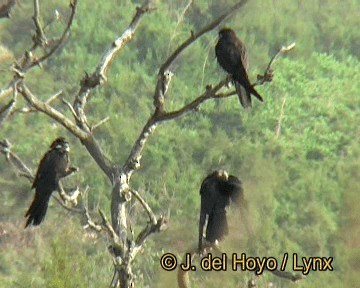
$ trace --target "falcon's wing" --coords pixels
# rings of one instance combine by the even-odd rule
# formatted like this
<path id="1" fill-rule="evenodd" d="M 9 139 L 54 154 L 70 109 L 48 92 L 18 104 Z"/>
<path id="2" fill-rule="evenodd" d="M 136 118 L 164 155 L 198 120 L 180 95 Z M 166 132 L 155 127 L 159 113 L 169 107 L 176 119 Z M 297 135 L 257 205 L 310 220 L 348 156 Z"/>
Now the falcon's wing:
<path id="1" fill-rule="evenodd" d="M 39 183 L 40 182 L 45 180 L 46 179 L 55 178 L 55 173 L 54 168 L 55 164 L 53 160 L 54 152 L 53 150 L 49 150 L 43 157 L 40 162 L 38 168 L 35 178 L 32 185 L 32 188 L 35 188 Z"/>

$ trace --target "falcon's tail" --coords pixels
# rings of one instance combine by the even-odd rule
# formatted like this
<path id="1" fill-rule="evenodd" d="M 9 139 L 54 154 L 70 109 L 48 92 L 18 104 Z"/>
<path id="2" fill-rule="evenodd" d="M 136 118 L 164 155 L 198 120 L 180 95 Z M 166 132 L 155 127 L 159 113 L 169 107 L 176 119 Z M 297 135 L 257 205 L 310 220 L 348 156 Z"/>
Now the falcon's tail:
<path id="1" fill-rule="evenodd" d="M 235 87 L 241 104 L 244 108 L 251 107 L 251 98 L 250 94 L 253 94 L 259 101 L 263 102 L 263 98 L 261 96 L 255 89 L 253 86 L 247 86 L 245 89 L 245 86 L 244 86 L 237 81 L 235 81 Z"/>
<path id="2" fill-rule="evenodd" d="M 247 108 L 252 106 L 251 101 L 250 92 L 243 87 L 240 83 L 236 82 L 234 82 L 236 90 L 239 100 L 241 104 L 244 108 Z"/>
<path id="3" fill-rule="evenodd" d="M 215 210 L 217 211 L 212 211 L 209 216 L 208 221 L 206 232 L 206 240 L 211 243 L 213 243 L 217 240 L 221 240 L 225 237 L 224 236 L 228 234 L 228 225 L 226 215 L 226 211 L 224 210 Z"/>
<path id="4" fill-rule="evenodd" d="M 49 193 L 38 193 L 38 190 L 35 194 L 35 195 L 34 199 L 30 207 L 27 212 L 26 211 L 25 217 L 29 216 L 28 217 L 25 227 L 26 228 L 30 225 L 39 225 L 43 220 L 46 214 L 46 213 L 48 206 L 49 199 L 52 191 Z"/>

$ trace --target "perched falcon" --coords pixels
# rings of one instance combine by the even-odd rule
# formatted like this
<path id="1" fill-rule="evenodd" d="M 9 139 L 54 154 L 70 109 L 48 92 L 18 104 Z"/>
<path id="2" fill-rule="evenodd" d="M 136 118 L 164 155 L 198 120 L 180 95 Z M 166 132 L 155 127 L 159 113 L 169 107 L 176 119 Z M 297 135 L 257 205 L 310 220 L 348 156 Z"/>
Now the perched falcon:
<path id="1" fill-rule="evenodd" d="M 248 57 L 247 52 L 244 45 L 241 40 L 237 37 L 234 31 L 228 28 L 225 28 L 219 31 L 219 39 L 215 47 L 215 51 L 218 62 L 223 69 L 232 76 L 233 81 L 241 104 L 244 108 L 251 107 L 251 99 L 250 94 L 252 94 L 256 97 L 263 102 L 263 100 L 259 93 L 254 89 L 249 80 L 247 72 L 249 64 L 248 63 Z"/>
<path id="2" fill-rule="evenodd" d="M 206 231 L 206 240 L 211 243 L 213 243 L 217 240 L 222 240 L 224 236 L 228 234 L 228 227 L 226 215 L 226 208 L 231 202 L 239 203 L 243 201 L 243 194 L 242 183 L 237 177 L 230 175 L 225 171 L 220 170 L 213 172 L 204 179 L 201 185 L 200 193 L 201 197 L 201 204 L 199 224 L 199 239 L 198 246 L 200 253 L 202 249 L 203 231 L 207 216 L 208 216 Z"/>
<path id="3" fill-rule="evenodd" d="M 32 185 L 32 189 L 35 188 L 35 196 L 32 203 L 25 216 L 28 217 L 25 228 L 32 224 L 33 225 L 39 225 L 44 219 L 47 209 L 50 197 L 53 191 L 58 189 L 59 180 L 77 170 L 77 168 L 69 167 L 70 162 L 68 153 L 70 149 L 68 142 L 63 137 L 59 137 L 51 144 L 50 148 L 43 157 L 40 162 L 34 181 Z"/>

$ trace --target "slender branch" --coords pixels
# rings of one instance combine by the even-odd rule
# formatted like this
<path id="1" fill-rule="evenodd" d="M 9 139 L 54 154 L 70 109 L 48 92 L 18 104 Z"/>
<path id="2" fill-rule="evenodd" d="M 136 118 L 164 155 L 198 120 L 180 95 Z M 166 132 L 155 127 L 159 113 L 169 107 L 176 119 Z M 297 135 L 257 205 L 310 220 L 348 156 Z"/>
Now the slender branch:
<path id="1" fill-rule="evenodd" d="M 30 50 L 32 50 L 39 46 L 43 47 L 45 46 L 47 41 L 41 24 L 40 25 L 40 20 L 39 18 L 40 14 L 39 10 L 40 10 L 39 6 L 39 2 L 38 0 L 34 0 L 34 14 L 33 19 L 35 27 L 35 34 L 33 37 L 34 45 L 32 49 Z"/>
<path id="2" fill-rule="evenodd" d="M 50 105 L 51 103 L 63 94 L 63 91 L 61 90 L 59 91 L 53 95 L 48 98 L 45 102 L 45 103 Z"/>
<path id="3" fill-rule="evenodd" d="M 168 87 L 171 78 L 165 76 L 169 73 L 166 72 L 170 66 L 181 53 L 201 36 L 215 28 L 247 2 L 247 0 L 243 0 L 232 6 L 228 11 L 196 33 L 191 33 L 191 36 L 180 45 L 168 58 L 161 66 L 158 73 L 157 82 L 154 95 L 154 104 L 156 108 L 154 115 L 150 117 L 136 141 L 126 162 L 122 169 L 130 176 L 133 170 L 139 168 L 143 149 L 149 137 L 155 130 L 158 122 L 173 119 L 196 107 L 208 98 L 216 97 L 210 93 L 206 92 L 201 96 L 185 107 L 181 110 L 163 114 L 163 109 L 164 95 L 166 92 L 162 87 Z M 217 92 L 223 85 L 217 85 L 213 90 Z"/>
<path id="4" fill-rule="evenodd" d="M 70 102 L 69 103 L 66 99 L 62 99 L 62 101 L 69 109 L 75 119 L 75 120 L 79 121 L 79 118 L 78 118 L 74 109 Z"/>
<path id="5" fill-rule="evenodd" d="M 16 113 L 27 113 L 38 112 L 38 110 L 28 104 L 22 108 L 14 109 L 11 114 L 12 115 Z M 61 91 L 60 91 L 55 94 L 49 97 L 49 98 L 44 102 L 49 105 L 54 101 L 60 96 L 61 96 L 63 92 Z M 15 90 L 17 94 L 17 90 L 15 88 Z"/>
<path id="6" fill-rule="evenodd" d="M 71 10 L 72 10 L 66 27 L 61 37 L 48 53 L 39 58 L 34 57 L 32 51 L 39 46 L 39 43 L 44 41 L 45 38 L 43 30 L 41 27 L 39 19 L 39 5 L 38 0 L 34 0 L 34 11 L 33 22 L 34 20 L 36 34 L 33 36 L 34 42 L 33 46 L 29 50 L 25 50 L 24 54 L 17 60 L 13 67 L 14 73 L 14 77 L 10 82 L 5 88 L 0 90 L 0 99 L 9 95 L 14 88 L 17 82 L 22 79 L 29 70 L 35 66 L 39 65 L 47 59 L 57 51 L 63 44 L 67 36 L 74 19 L 75 14 L 78 0 L 71 0 L 70 4 Z"/>
<path id="7" fill-rule="evenodd" d="M 15 99 L 13 99 L 8 102 L 10 103 L 8 103 L 2 107 L 0 107 L 0 124 L 10 115 L 14 108 L 16 103 Z"/>
<path id="8" fill-rule="evenodd" d="M 61 182 L 60 180 L 59 185 L 59 187 L 58 192 L 60 196 L 64 203 L 70 203 L 75 206 L 77 206 L 78 202 L 78 198 L 81 192 L 80 193 L 79 187 L 76 187 L 76 188 L 66 192 L 65 191 Z"/>
<path id="9" fill-rule="evenodd" d="M 27 167 L 27 166 L 16 154 L 11 151 L 11 144 L 7 139 L 3 139 L 5 140 L 0 141 L 0 152 L 5 155 L 6 159 L 13 167 L 18 174 L 26 178 L 31 182 L 33 181 L 34 177 L 34 176 L 31 169 Z"/>
<path id="10" fill-rule="evenodd" d="M 120 50 L 128 42 L 132 39 L 138 26 L 140 20 L 145 13 L 152 11 L 150 4 L 151 1 L 147 0 L 141 7 L 137 7 L 136 13 L 128 27 L 125 30 L 112 44 L 112 46 L 106 51 L 104 55 L 100 60 L 94 72 L 90 75 L 86 73 L 80 84 L 80 89 L 74 101 L 73 106 L 76 112 L 77 118 L 81 120 L 77 122 L 79 126 L 86 131 L 90 132 L 90 128 L 87 123 L 85 112 L 85 108 L 90 91 L 97 86 L 101 84 L 106 78 L 106 72 L 111 62 Z"/>
<path id="11" fill-rule="evenodd" d="M 134 259 L 138 252 L 141 250 L 142 246 L 147 238 L 152 234 L 161 232 L 167 229 L 169 219 L 168 219 L 163 216 L 161 216 L 157 219 L 155 224 L 149 223 L 147 223 L 146 227 L 140 232 L 135 241 L 135 245 L 134 246 L 131 250 L 129 256 L 131 260 Z"/>
<path id="12" fill-rule="evenodd" d="M 108 121 L 109 121 L 110 117 L 108 116 L 106 117 L 105 118 L 101 120 L 97 123 L 91 127 L 91 131 L 95 131 L 94 130 Z"/>
<path id="13" fill-rule="evenodd" d="M 188 112 L 192 111 L 196 111 L 198 110 L 198 106 L 205 101 L 214 98 L 221 98 L 225 97 L 225 96 L 221 94 L 217 94 L 217 92 L 228 82 L 227 78 L 218 83 L 215 87 L 206 87 L 206 91 L 201 95 L 191 102 L 192 103 L 187 104 L 178 110 L 173 111 L 169 112 L 165 112 L 156 119 L 158 121 L 167 121 L 181 116 Z"/>
<path id="14" fill-rule="evenodd" d="M 31 169 L 27 167 L 27 166 L 21 158 L 11 151 L 11 143 L 7 139 L 3 139 L 5 140 L 0 141 L 0 153 L 4 154 L 7 161 L 14 167 L 15 173 L 29 180 L 31 184 L 34 180 L 34 175 Z M 77 203 L 77 199 L 80 194 L 80 191 L 77 187 L 75 190 L 71 189 L 64 189 L 60 180 L 59 184 L 59 188 L 58 192 L 63 201 L 53 195 L 57 202 L 66 209 L 70 211 L 79 213 L 83 209 L 76 209 L 68 206 L 63 202 L 70 202 L 76 205 Z"/>
<path id="15" fill-rule="evenodd" d="M 137 7 L 136 13 L 131 22 L 127 28 L 122 34 L 122 35 L 115 40 L 110 48 L 105 53 L 99 64 L 96 69 L 95 74 L 102 76 L 103 79 L 107 79 L 105 75 L 108 68 L 112 60 L 124 45 L 132 39 L 143 15 L 154 10 L 151 6 L 151 1 L 147 0 L 141 7 Z"/>
<path id="16" fill-rule="evenodd" d="M 52 55 L 60 48 L 67 37 L 73 22 L 76 11 L 78 0 L 70 0 L 70 5 L 71 13 L 67 23 L 67 25 L 63 32 L 62 36 L 60 38 L 56 43 L 50 50 L 49 52 L 39 58 L 38 58 L 31 62 L 27 68 L 22 71 L 25 72 L 33 67 L 43 62 L 47 59 Z M 36 1 L 38 0 L 33 0 Z"/>
<path id="17" fill-rule="evenodd" d="M 101 209 L 99 209 L 99 213 L 102 219 L 102 225 L 106 230 L 111 238 L 113 243 L 113 248 L 119 250 L 119 251 L 123 251 L 123 246 L 121 242 L 121 240 L 117 234 Z"/>
<path id="18" fill-rule="evenodd" d="M 84 132 L 65 116 L 61 113 L 47 104 L 41 101 L 35 96 L 31 92 L 23 82 L 18 88 L 19 93 L 22 94 L 25 99 L 36 109 L 44 113 L 61 124 L 66 128 L 73 134 L 80 139 L 84 141 L 88 136 L 88 134 Z"/>
<path id="19" fill-rule="evenodd" d="M 132 172 L 140 167 L 140 161 L 142 157 L 142 152 L 147 141 L 150 135 L 153 133 L 157 126 L 155 116 L 152 116 L 145 125 L 137 140 L 136 140 L 128 158 L 123 167 L 123 171 L 130 176 L 127 177 L 130 178 Z"/>
<path id="20" fill-rule="evenodd" d="M 215 87 L 207 87 L 207 90 L 205 92 L 190 103 L 177 110 L 169 112 L 165 112 L 158 116 L 156 120 L 159 121 L 167 121 L 179 117 L 188 112 L 193 111 L 197 111 L 199 105 L 206 101 L 210 99 L 217 98 L 223 98 L 231 96 L 236 95 L 236 91 L 232 91 L 227 93 L 217 93 L 221 88 L 229 82 L 228 77 L 218 83 Z M 265 71 L 263 77 L 258 75 L 258 79 L 262 79 L 257 81 L 253 84 L 253 86 L 257 85 L 261 85 L 267 82 L 272 80 L 273 73 L 272 66 L 277 59 L 281 53 L 289 51 L 295 47 L 295 42 L 287 46 L 282 46 L 274 55 L 271 59 Z"/>
<path id="21" fill-rule="evenodd" d="M 190 37 L 181 44 L 170 56 L 161 66 L 158 74 L 163 75 L 165 71 L 166 70 L 167 70 L 177 57 L 189 46 L 193 43 L 200 37 L 206 33 L 212 30 L 218 26 L 225 20 L 227 19 L 247 2 L 247 0 L 243 0 L 238 2 L 229 9 L 228 11 L 212 22 L 199 31 L 195 33 L 192 32 Z"/>
<path id="22" fill-rule="evenodd" d="M 265 84 L 263 83 L 267 82 L 271 82 L 273 77 L 273 70 L 272 66 L 281 53 L 287 52 L 291 50 L 296 46 L 295 41 L 287 46 L 283 46 L 280 48 L 278 50 L 271 59 L 263 75 L 257 75 L 257 80 L 253 85 L 252 83 L 253 86 Z"/>
<path id="23" fill-rule="evenodd" d="M 130 191 L 137 199 L 143 207 L 144 209 L 147 213 L 149 217 L 150 221 L 151 224 L 156 225 L 157 221 L 155 215 L 150 207 L 147 203 L 141 196 L 138 192 L 132 189 Z"/>
<path id="24" fill-rule="evenodd" d="M 61 206 L 66 210 L 70 212 L 77 213 L 84 213 L 83 209 L 71 207 L 65 204 L 64 203 L 61 199 L 53 194 L 52 196 L 60 206 Z"/>

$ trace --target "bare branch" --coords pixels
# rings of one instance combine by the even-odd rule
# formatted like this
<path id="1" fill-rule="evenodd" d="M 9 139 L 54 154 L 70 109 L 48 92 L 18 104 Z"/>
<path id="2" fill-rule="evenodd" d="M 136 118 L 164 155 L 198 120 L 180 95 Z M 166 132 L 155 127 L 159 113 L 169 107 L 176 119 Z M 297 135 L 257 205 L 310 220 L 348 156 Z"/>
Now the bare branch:
<path id="1" fill-rule="evenodd" d="M 151 1 L 146 1 L 141 7 L 137 7 L 135 16 L 133 18 L 130 24 L 120 37 L 119 37 L 113 42 L 111 47 L 105 53 L 96 69 L 95 74 L 99 75 L 102 79 L 106 79 L 105 75 L 108 68 L 112 60 L 124 45 L 132 39 L 137 28 L 140 20 L 144 14 L 150 12 L 154 10 L 151 6 Z"/>
<path id="2" fill-rule="evenodd" d="M 181 109 L 169 112 L 164 113 L 158 117 L 157 116 L 157 121 L 166 121 L 171 120 L 175 118 L 177 118 L 188 112 L 192 111 L 196 111 L 198 110 L 198 106 L 205 101 L 213 98 L 217 98 L 224 97 L 224 95 L 218 94 L 216 93 L 228 82 L 227 78 L 218 83 L 215 87 L 206 87 L 206 91 L 190 103 L 185 105 Z"/>
<path id="3" fill-rule="evenodd" d="M 257 75 L 257 80 L 253 85 L 252 83 L 253 86 L 265 84 L 263 83 L 267 82 L 271 82 L 273 77 L 273 70 L 272 66 L 275 61 L 279 56 L 282 53 L 287 52 L 291 50 L 296 46 L 295 42 L 294 42 L 287 46 L 283 46 L 280 48 L 278 50 L 275 54 L 271 59 L 263 75 Z"/>
<path id="4" fill-rule="evenodd" d="M 11 150 L 11 144 L 7 139 L 3 139 L 5 140 L 0 141 L 0 152 L 5 155 L 6 159 L 15 169 L 16 173 L 26 178 L 31 182 L 33 182 L 34 176 L 30 168 L 28 168 L 24 162 L 14 153 Z"/>
<path id="5" fill-rule="evenodd" d="M 88 134 L 84 132 L 72 122 L 65 116 L 61 113 L 53 108 L 49 105 L 41 101 L 31 93 L 31 91 L 26 87 L 27 86 L 23 83 L 19 85 L 18 90 L 29 103 L 35 108 L 39 111 L 43 112 L 44 113 L 61 124 L 77 137 L 82 140 L 85 140 L 88 136 Z"/>
<path id="6" fill-rule="evenodd" d="M 142 247 L 145 241 L 151 234 L 161 232 L 167 229 L 168 225 L 168 219 L 163 216 L 161 216 L 157 219 L 155 224 L 149 223 L 147 223 L 146 227 L 141 231 L 136 239 L 135 244 L 135 246 L 131 249 L 130 254 L 129 256 L 131 260 L 135 258 L 135 257 Z"/>
<path id="7" fill-rule="evenodd" d="M 31 104 L 27 104 L 27 105 L 23 107 L 18 109 L 14 109 L 11 114 L 12 115 L 16 113 L 22 113 L 27 114 L 25 113 L 39 112 L 33 107 L 29 105 Z M 48 100 L 45 101 L 45 103 L 49 105 L 60 96 L 61 96 L 63 92 L 61 91 L 60 91 L 55 94 L 49 97 Z M 14 91 L 17 93 L 17 90 Z"/>
<path id="8" fill-rule="evenodd" d="M 47 41 L 41 24 L 40 23 L 40 18 L 39 20 L 40 14 L 39 2 L 38 0 L 34 0 L 34 14 L 33 19 L 35 27 L 35 35 L 33 35 L 34 46 L 33 47 L 31 50 L 32 50 L 39 46 L 43 47 L 46 46 Z"/>
<path id="9" fill-rule="evenodd" d="M 185 49 L 193 43 L 200 37 L 206 33 L 212 30 L 218 26 L 226 19 L 227 19 L 235 12 L 247 2 L 247 0 L 243 0 L 238 2 L 229 9 L 228 11 L 196 33 L 192 32 L 189 38 L 180 45 L 170 56 L 164 63 L 160 68 L 158 75 L 163 75 L 166 69 L 167 70 L 173 62 Z"/>
<path id="10" fill-rule="evenodd" d="M 74 188 L 76 189 L 71 189 L 71 191 L 68 191 L 66 193 L 61 182 L 60 180 L 58 187 L 59 186 L 58 192 L 60 196 L 64 203 L 70 203 L 75 206 L 77 206 L 78 202 L 78 199 L 76 199 L 80 196 L 80 192 L 79 187 Z"/>
<path id="11" fill-rule="evenodd" d="M 11 99 L 5 106 L 1 107 L 0 108 L 0 124 L 10 115 L 15 106 L 16 101 L 14 100 L 16 99 Z"/>
<path id="12" fill-rule="evenodd" d="M 113 244 L 113 248 L 118 250 L 119 251 L 123 251 L 124 249 L 124 248 L 119 237 L 116 233 L 112 226 L 101 209 L 99 209 L 99 213 L 102 219 L 102 225 L 107 231 L 112 240 Z"/>
<path id="13" fill-rule="evenodd" d="M 196 108 L 201 103 L 207 99 L 216 97 L 215 93 L 224 85 L 219 86 L 220 84 L 213 88 L 213 92 L 206 91 L 204 94 L 194 101 L 178 111 L 167 113 L 163 112 L 164 98 L 164 87 L 168 87 L 171 77 L 166 77 L 168 69 L 175 59 L 188 47 L 200 37 L 218 26 L 233 13 L 247 2 L 247 0 L 243 0 L 238 2 L 233 6 L 228 11 L 196 33 L 192 32 L 190 37 L 181 44 L 168 58 L 162 65 L 159 70 L 156 87 L 154 94 L 154 104 L 156 108 L 153 116 L 147 122 L 135 143 L 129 156 L 123 168 L 124 171 L 130 176 L 134 169 L 138 169 L 140 166 L 140 162 L 142 155 L 142 151 L 148 138 L 156 128 L 158 122 L 173 119 L 180 116 L 186 112 Z"/>
<path id="14" fill-rule="evenodd" d="M 188 112 L 193 111 L 197 111 L 200 104 L 210 99 L 217 98 L 223 98 L 231 96 L 236 95 L 236 91 L 232 91 L 227 93 L 217 93 L 221 88 L 229 82 L 228 77 L 218 83 L 214 88 L 208 86 L 205 92 L 190 103 L 177 110 L 169 112 L 165 112 L 158 116 L 156 120 L 159 121 L 167 121 L 179 117 Z M 261 85 L 267 82 L 272 80 L 272 66 L 275 61 L 282 52 L 288 51 L 294 48 L 295 44 L 294 42 L 288 46 L 282 46 L 271 59 L 267 67 L 263 76 L 258 75 L 258 80 L 260 76 L 261 80 L 256 81 L 253 86 L 257 85 Z"/>
<path id="15" fill-rule="evenodd" d="M 136 30 L 138 26 L 139 22 L 144 14 L 153 10 L 150 6 L 151 1 L 147 0 L 141 7 L 137 7 L 136 13 L 127 29 L 123 32 L 121 36 L 116 39 L 112 44 L 112 45 L 105 53 L 94 72 L 90 75 L 86 73 L 80 84 L 80 89 L 74 101 L 73 106 L 76 112 L 77 118 L 81 120 L 77 124 L 86 131 L 90 132 L 90 127 L 86 124 L 87 122 L 85 112 L 84 112 L 86 103 L 89 96 L 90 90 L 101 84 L 106 78 L 106 72 L 111 62 L 120 50 L 128 42 L 132 39 Z"/>
<path id="16" fill-rule="evenodd" d="M 140 166 L 140 161 L 142 156 L 142 152 L 145 145 L 149 137 L 153 132 L 156 128 L 157 126 L 155 117 L 151 117 L 145 125 L 143 129 L 135 143 L 125 164 L 123 167 L 124 172 L 130 176 L 133 171 L 134 170 L 139 168 Z"/>
<path id="17" fill-rule="evenodd" d="M 89 227 L 98 232 L 103 231 L 103 229 L 102 225 L 96 224 L 92 219 L 89 213 L 88 208 L 88 204 L 87 193 L 88 189 L 86 189 L 83 194 L 84 204 L 84 213 L 88 224 L 83 228 L 85 229 Z"/>
<path id="18" fill-rule="evenodd" d="M 63 32 L 62 36 L 60 38 L 56 43 L 51 49 L 49 52 L 39 58 L 32 61 L 30 65 L 25 69 L 23 69 L 23 73 L 27 71 L 33 67 L 43 62 L 47 59 L 52 55 L 60 48 L 67 37 L 71 27 L 76 11 L 78 0 L 71 0 L 70 3 L 71 13 L 67 23 L 67 25 Z M 38 0 L 33 0 L 36 1 Z"/>
<path id="19" fill-rule="evenodd" d="M 24 54 L 17 60 L 13 67 L 14 75 L 13 79 L 10 82 L 5 88 L 0 90 L 0 99 L 5 97 L 13 91 L 14 87 L 18 81 L 24 79 L 25 73 L 35 66 L 39 65 L 47 59 L 57 51 L 63 44 L 67 36 L 73 21 L 75 14 L 78 0 L 70 0 L 71 13 L 66 27 L 61 37 L 60 38 L 48 53 L 39 58 L 37 58 L 33 55 L 32 51 L 39 46 L 40 43 L 46 42 L 44 34 L 40 24 L 39 17 L 39 7 L 38 0 L 34 0 L 34 13 L 33 20 L 35 24 L 35 28 L 36 34 L 33 38 L 39 40 L 34 40 L 34 43 L 38 43 L 33 45 L 29 50 L 25 50 Z"/>
<path id="20" fill-rule="evenodd" d="M 63 91 L 61 90 L 59 91 L 53 95 L 48 98 L 45 102 L 45 103 L 49 105 L 55 100 L 63 94 Z"/>
<path id="21" fill-rule="evenodd" d="M 66 210 L 70 212 L 77 213 L 84 213 L 84 210 L 83 209 L 71 207 L 65 204 L 63 201 L 53 194 L 52 197 L 57 201 L 60 206 L 61 206 Z"/>
<path id="22" fill-rule="evenodd" d="M 157 220 L 152 210 L 145 200 L 144 200 L 138 192 L 132 189 L 130 189 L 130 191 L 137 199 L 143 207 L 144 209 L 147 213 L 149 217 L 150 221 L 151 224 L 156 225 L 157 221 Z"/>
<path id="23" fill-rule="evenodd" d="M 153 103 L 155 107 L 155 115 L 161 114 L 162 113 L 164 109 L 165 95 L 166 94 L 173 76 L 174 75 L 170 70 L 166 70 L 163 75 L 158 75 L 158 78 L 161 77 L 161 79 L 158 79 L 155 90 L 154 97 L 154 101 Z"/>
<path id="24" fill-rule="evenodd" d="M 110 118 L 108 115 L 106 118 L 105 116 L 105 118 L 101 120 L 96 124 L 91 127 L 91 131 L 93 131 L 100 126 L 108 121 Z"/>
<path id="25" fill-rule="evenodd" d="M 75 120 L 79 121 L 79 120 L 73 107 L 70 102 L 69 103 L 66 99 L 62 99 L 62 101 L 69 109 L 75 119 Z"/>

